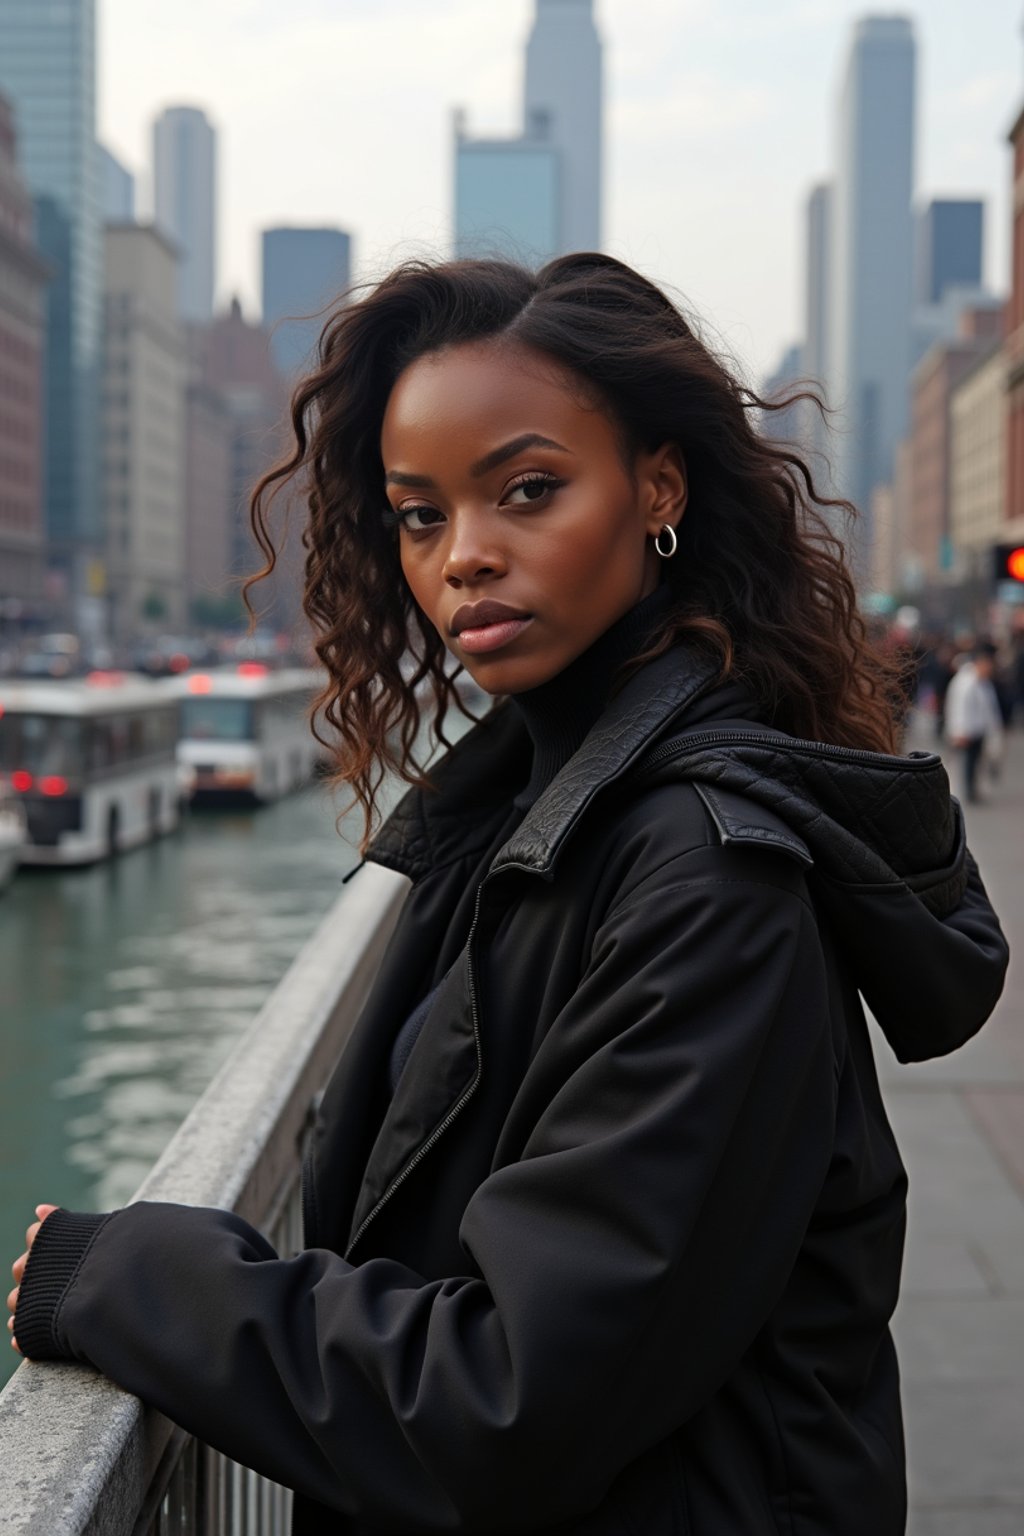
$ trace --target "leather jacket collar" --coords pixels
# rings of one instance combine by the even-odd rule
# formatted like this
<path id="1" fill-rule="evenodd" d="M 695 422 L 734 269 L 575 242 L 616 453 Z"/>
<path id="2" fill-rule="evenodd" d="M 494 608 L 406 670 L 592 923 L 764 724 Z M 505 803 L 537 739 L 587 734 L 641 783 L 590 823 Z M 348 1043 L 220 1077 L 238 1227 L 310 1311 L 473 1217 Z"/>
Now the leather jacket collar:
<path id="1" fill-rule="evenodd" d="M 539 798 L 493 861 L 490 869 L 514 868 L 551 878 L 560 848 L 594 797 L 629 771 L 660 732 L 715 683 L 718 668 L 713 660 L 685 647 L 673 647 L 628 678 L 575 754 Z M 528 775 L 532 748 L 525 728 L 514 710 L 500 704 L 455 745 L 432 776 L 433 790 L 410 789 L 368 849 L 367 859 L 397 870 L 415 881 L 467 852 L 467 811 L 472 807 L 473 819 L 490 828 L 486 810 L 507 806 Z"/>

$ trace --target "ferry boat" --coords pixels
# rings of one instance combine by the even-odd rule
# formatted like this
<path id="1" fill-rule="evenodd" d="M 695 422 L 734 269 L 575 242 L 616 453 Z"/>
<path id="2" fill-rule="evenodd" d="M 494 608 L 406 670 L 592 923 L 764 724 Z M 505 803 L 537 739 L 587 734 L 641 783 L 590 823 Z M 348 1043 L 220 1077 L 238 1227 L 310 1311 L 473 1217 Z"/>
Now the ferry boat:
<path id="1" fill-rule="evenodd" d="M 0 773 L 12 789 L 25 818 L 28 836 L 18 855 L 22 863 L 49 865 L 87 864 L 108 857 L 174 830 L 179 820 L 176 703 L 159 685 L 130 674 L 103 671 L 75 680 L 45 682 L 0 679 Z"/>
<path id="2" fill-rule="evenodd" d="M 307 784 L 328 757 L 313 735 L 309 721 L 310 707 L 324 680 L 314 669 L 271 669 L 261 662 L 246 661 L 232 667 L 185 673 L 164 686 L 175 691 L 180 703 L 178 758 L 185 793 L 195 801 L 236 797 L 264 804 Z"/>

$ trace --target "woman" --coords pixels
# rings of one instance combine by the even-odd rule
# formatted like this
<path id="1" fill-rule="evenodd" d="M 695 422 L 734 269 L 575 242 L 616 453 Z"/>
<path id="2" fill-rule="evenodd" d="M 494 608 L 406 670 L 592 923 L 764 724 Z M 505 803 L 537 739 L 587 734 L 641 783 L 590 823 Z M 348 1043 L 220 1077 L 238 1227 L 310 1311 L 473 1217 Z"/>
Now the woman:
<path id="1" fill-rule="evenodd" d="M 754 397 L 733 379 L 658 289 L 610 257 L 577 254 L 532 273 L 501 263 L 407 264 L 333 320 L 293 409 L 297 449 L 257 494 L 253 518 L 272 567 L 265 494 L 302 474 L 309 499 L 305 602 L 329 676 L 324 715 L 337 732 L 338 767 L 372 823 L 385 768 L 414 786 L 365 852 L 409 876 L 412 888 L 375 989 L 324 1098 L 305 1181 L 307 1249 L 286 1259 L 233 1213 L 142 1203 L 103 1217 L 40 1208 L 11 1298 L 17 1342 L 27 1356 L 86 1360 L 209 1442 L 297 1490 L 296 1531 L 665 1533 L 898 1533 L 904 1520 L 903 1443 L 889 1318 L 898 1295 L 906 1180 L 880 1101 L 858 987 L 904 1060 L 950 1050 L 979 1028 L 1000 994 L 1007 953 L 937 758 L 895 758 L 887 665 L 868 648 L 842 558 L 799 457 L 757 435 Z M 425 684 L 442 721 L 454 697 L 453 660 L 499 702 L 427 776 L 414 763 Z"/>

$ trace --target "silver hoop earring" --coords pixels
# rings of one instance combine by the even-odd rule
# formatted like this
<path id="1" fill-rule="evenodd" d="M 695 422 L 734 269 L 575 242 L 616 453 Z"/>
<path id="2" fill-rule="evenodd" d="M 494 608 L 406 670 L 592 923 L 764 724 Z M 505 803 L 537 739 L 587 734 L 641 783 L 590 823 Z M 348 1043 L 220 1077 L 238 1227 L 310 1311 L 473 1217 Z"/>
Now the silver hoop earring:
<path id="1" fill-rule="evenodd" d="M 664 559 L 671 559 L 675 554 L 678 547 L 678 539 L 674 528 L 667 524 L 662 527 L 654 540 L 654 547 L 658 555 Z M 670 543 L 668 549 L 662 548 L 661 539 L 667 533 Z"/>

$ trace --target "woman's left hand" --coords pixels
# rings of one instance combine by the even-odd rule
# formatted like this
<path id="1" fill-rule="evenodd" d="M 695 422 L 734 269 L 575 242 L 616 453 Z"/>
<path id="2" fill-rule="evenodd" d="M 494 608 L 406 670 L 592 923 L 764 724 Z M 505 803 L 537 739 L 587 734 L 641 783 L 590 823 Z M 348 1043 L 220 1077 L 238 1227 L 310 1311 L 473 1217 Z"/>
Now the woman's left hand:
<path id="1" fill-rule="evenodd" d="M 7 1304 L 11 1315 L 7 1325 L 12 1334 L 11 1345 L 17 1352 L 21 1353 L 16 1339 L 13 1335 L 15 1313 L 18 1301 L 20 1285 L 31 1249 L 43 1222 L 58 1206 L 41 1204 L 35 1208 L 38 1220 L 27 1228 L 26 1235 L 26 1250 L 15 1262 L 12 1267 L 12 1272 L 17 1283 L 15 1287 L 8 1295 Z"/>

